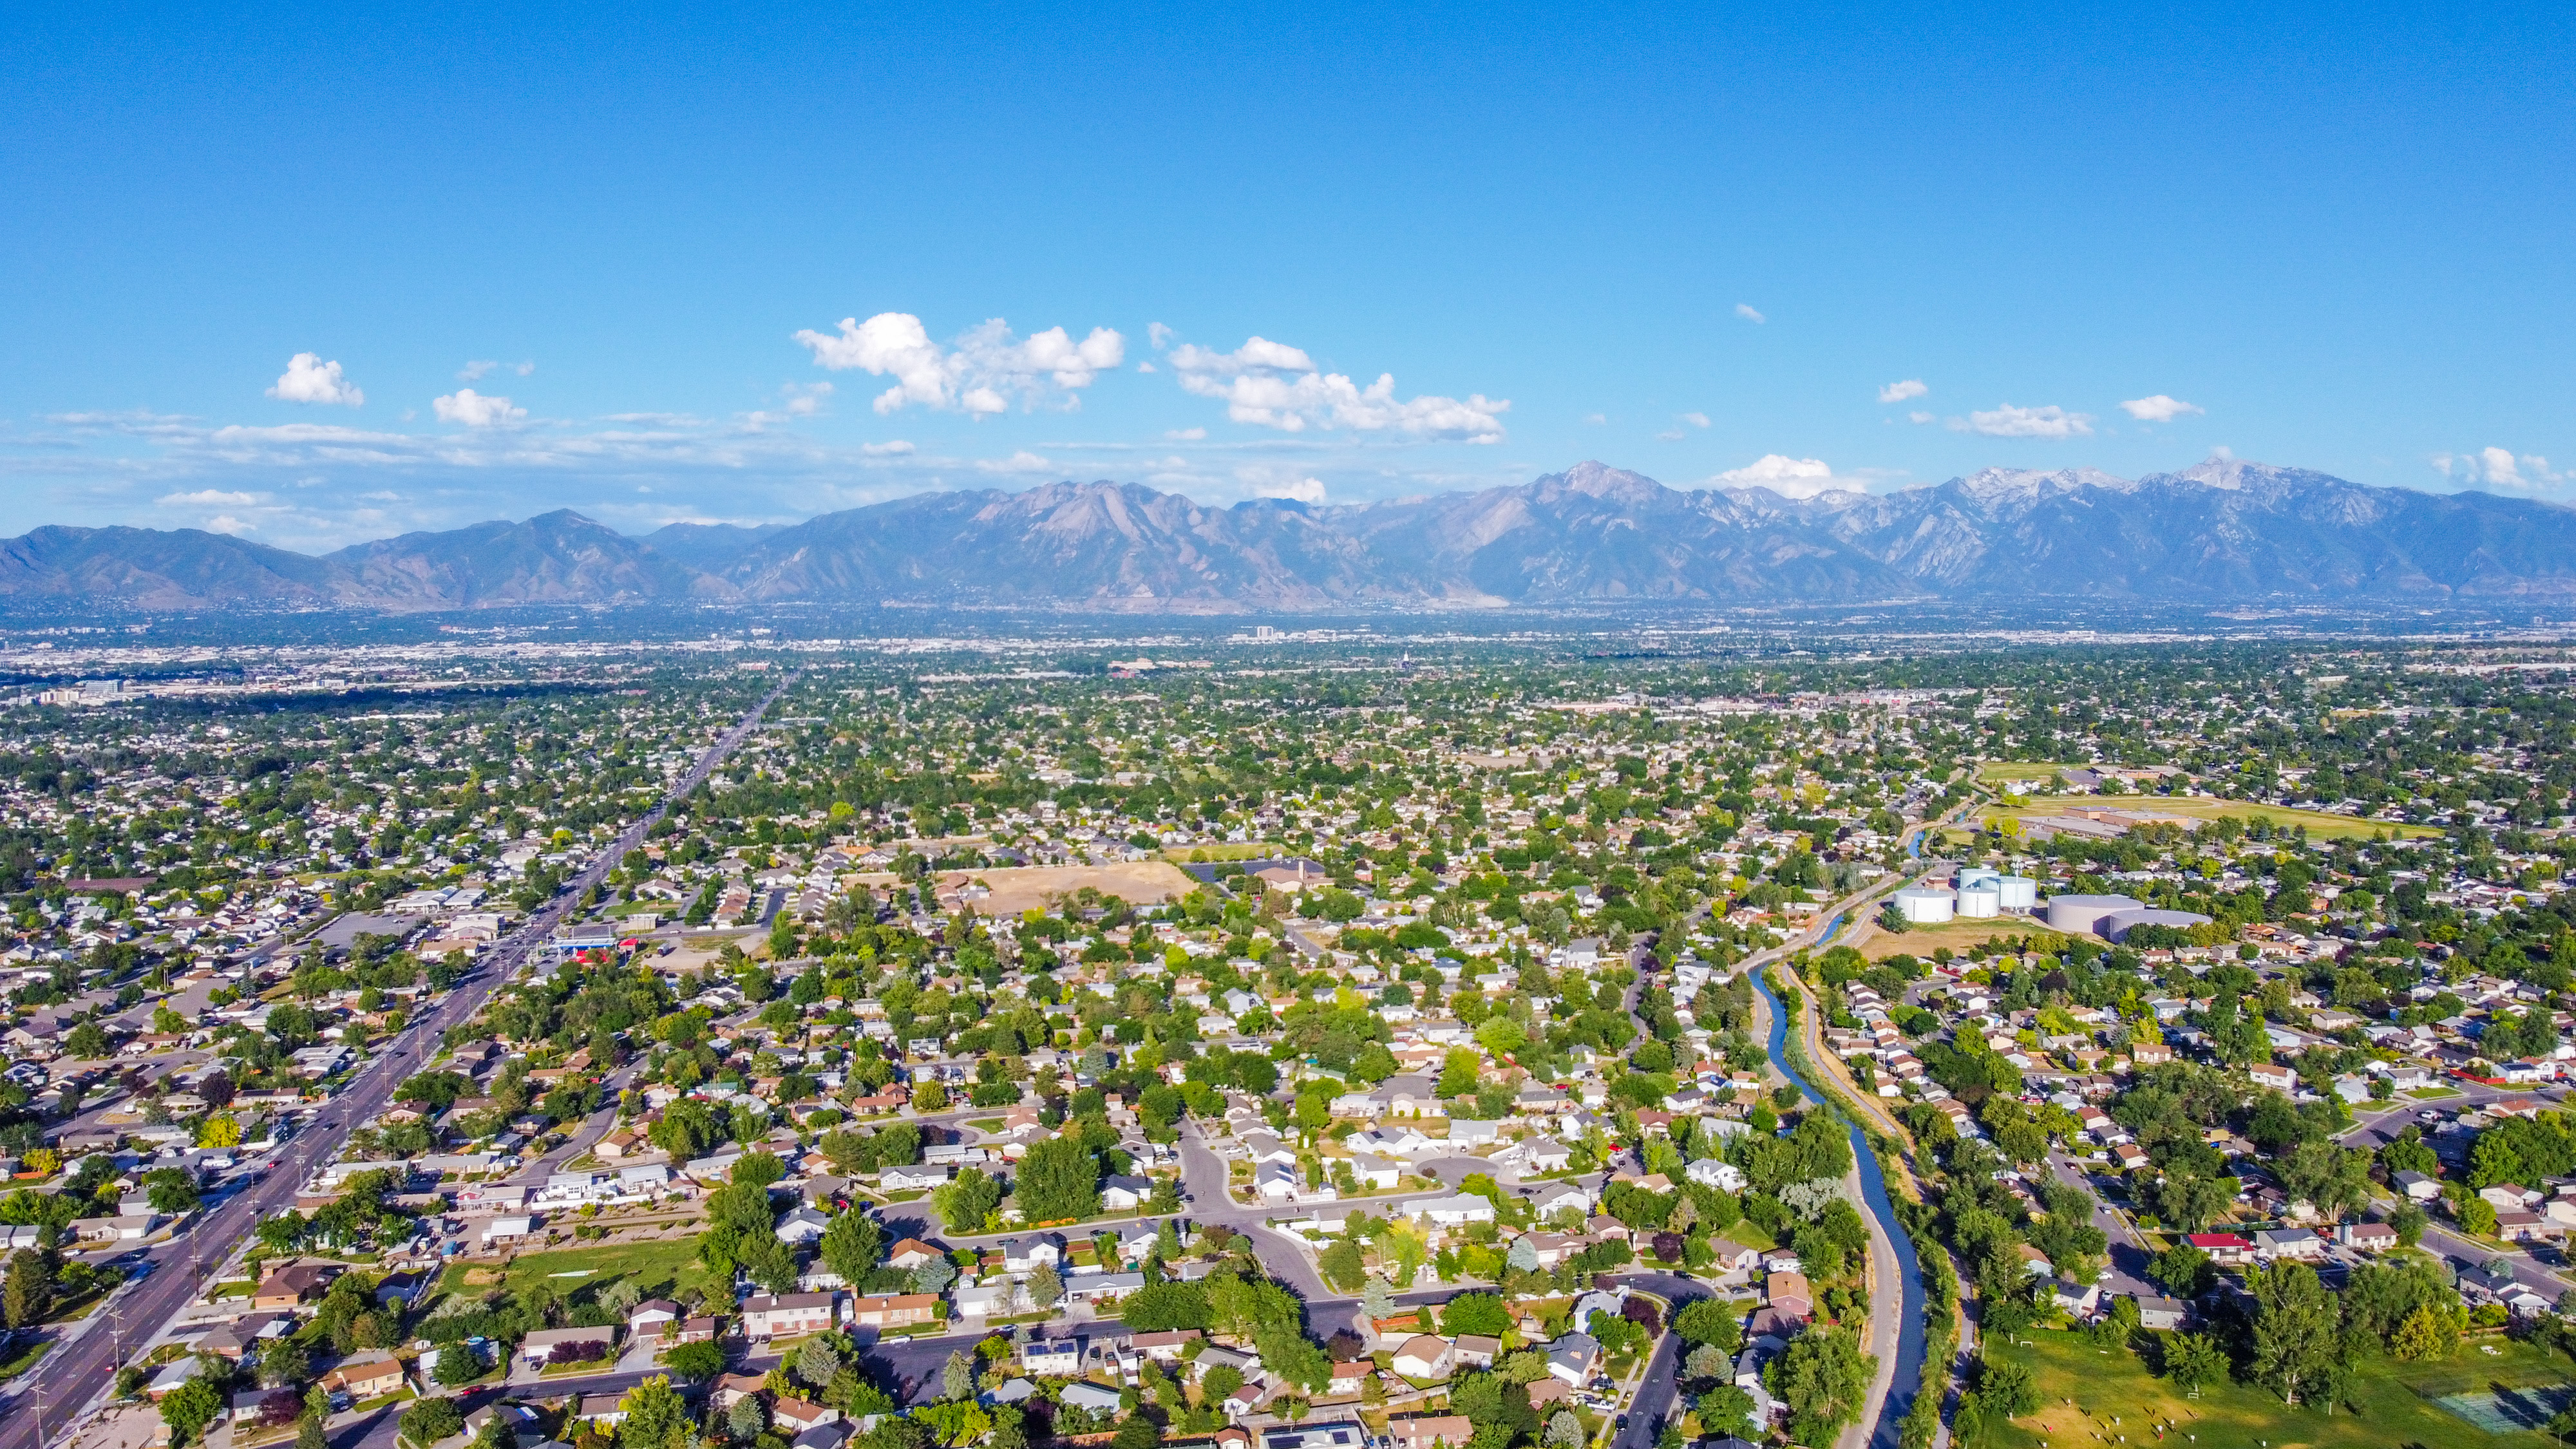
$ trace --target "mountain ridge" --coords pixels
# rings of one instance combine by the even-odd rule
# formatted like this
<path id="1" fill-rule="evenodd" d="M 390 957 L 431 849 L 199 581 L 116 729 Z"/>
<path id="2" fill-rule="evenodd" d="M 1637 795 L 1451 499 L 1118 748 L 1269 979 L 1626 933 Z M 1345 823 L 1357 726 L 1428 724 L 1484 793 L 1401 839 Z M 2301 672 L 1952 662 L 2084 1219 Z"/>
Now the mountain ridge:
<path id="1" fill-rule="evenodd" d="M 2362 486 L 2313 470 L 2218 458 L 2130 480 L 2092 469 L 1989 469 L 1902 493 L 1787 496 L 1766 487 L 1678 489 L 1592 459 L 1519 485 L 1343 505 L 1264 499 L 1218 507 L 1136 483 L 1059 481 L 1028 489 L 922 493 L 779 526 L 675 524 L 636 538 L 569 510 L 359 543 L 318 557 L 197 530 L 46 526 L 0 542 L 0 601 L 94 600 L 150 610 L 233 605 L 419 612 L 552 604 L 809 601 L 1226 612 L 1390 605 L 1492 607 L 1646 603 L 1740 605 L 2036 598 L 2206 602 L 2405 602 L 2465 598 L 2576 600 L 2576 509 L 2537 500 Z"/>

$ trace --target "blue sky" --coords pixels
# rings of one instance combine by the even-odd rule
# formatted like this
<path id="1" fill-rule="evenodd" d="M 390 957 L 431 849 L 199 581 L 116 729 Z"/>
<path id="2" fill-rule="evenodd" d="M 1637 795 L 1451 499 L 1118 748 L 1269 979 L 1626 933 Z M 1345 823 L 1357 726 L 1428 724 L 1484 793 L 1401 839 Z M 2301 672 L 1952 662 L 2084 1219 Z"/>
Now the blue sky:
<path id="1" fill-rule="evenodd" d="M 396 21 L 320 6 L 208 14 L 110 7 L 21 13 L 0 69 L 0 529 L 55 522 L 214 526 L 302 549 L 567 505 L 636 532 L 672 519 L 786 519 L 911 491 L 1106 476 L 1228 501 L 1268 493 L 1346 501 L 1522 480 L 1593 456 L 1682 486 L 1770 478 L 1786 489 L 1919 486 L 1992 464 L 2148 473 L 2224 450 L 2379 484 L 2574 494 L 2570 28 L 2562 8 L 2173 7 L 2086 15 L 2074 7 L 1142 9 L 937 6 L 878 13 L 773 6 L 527 12 L 423 6 Z"/>

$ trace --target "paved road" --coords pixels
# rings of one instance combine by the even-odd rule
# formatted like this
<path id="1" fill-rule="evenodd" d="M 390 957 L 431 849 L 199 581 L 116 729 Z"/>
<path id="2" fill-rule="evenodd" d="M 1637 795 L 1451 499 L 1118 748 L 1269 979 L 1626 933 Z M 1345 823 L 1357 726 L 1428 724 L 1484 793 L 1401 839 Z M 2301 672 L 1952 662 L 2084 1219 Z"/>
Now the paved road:
<path id="1" fill-rule="evenodd" d="M 1666 1418 L 1673 1416 L 1678 1395 L 1678 1372 L 1684 1344 L 1678 1335 L 1667 1332 L 1657 1345 L 1627 1411 L 1628 1425 L 1617 1433 L 1608 1449 L 1650 1449 L 1657 1441 Z M 1599 1284 L 1634 1289 L 1662 1297 L 1676 1310 L 1698 1299 L 1712 1296 L 1712 1289 L 1689 1278 L 1669 1274 L 1641 1273 L 1606 1276 L 1595 1280 Z"/>
<path id="2" fill-rule="evenodd" d="M 556 897 L 497 945 L 477 974 L 412 1022 L 359 1071 L 350 1085 L 317 1111 L 314 1123 L 283 1147 L 266 1173 L 205 1214 L 181 1236 L 147 1254 L 147 1277 L 129 1281 L 98 1311 L 65 1332 L 61 1343 L 19 1381 L 0 1423 L 0 1449 L 47 1449 L 68 1419 L 107 1390 L 128 1336 L 124 1329 L 154 1330 L 177 1316 L 258 1223 L 291 1207 L 299 1184 L 318 1166 L 335 1158 L 353 1125 L 382 1110 L 394 1090 L 449 1027 L 462 1024 L 548 939 L 552 929 L 669 808 L 705 779 L 743 741 L 765 711 L 796 679 L 791 675 L 715 743 L 654 809 L 631 825 Z"/>

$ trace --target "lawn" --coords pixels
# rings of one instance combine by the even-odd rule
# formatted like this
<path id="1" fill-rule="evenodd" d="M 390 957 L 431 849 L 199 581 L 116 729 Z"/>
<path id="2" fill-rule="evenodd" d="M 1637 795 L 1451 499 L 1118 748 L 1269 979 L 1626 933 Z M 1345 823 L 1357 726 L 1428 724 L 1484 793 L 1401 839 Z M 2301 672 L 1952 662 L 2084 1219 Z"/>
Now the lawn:
<path id="1" fill-rule="evenodd" d="M 34 1367 L 54 1345 L 55 1339 L 41 1339 L 34 1343 L 24 1352 L 0 1364 L 0 1382 L 6 1382 Z"/>
<path id="2" fill-rule="evenodd" d="M 2028 762 L 1987 762 L 1977 766 L 1975 779 L 1983 785 L 2003 782 L 2052 779 L 2062 772 L 2090 767 L 2079 764 Z"/>
<path id="3" fill-rule="evenodd" d="M 516 1295 L 534 1283 L 543 1283 L 561 1296 L 592 1295 L 621 1278 L 631 1278 L 646 1297 L 667 1296 L 694 1287 L 714 1298 L 725 1298 L 695 1261 L 696 1245 L 693 1239 L 682 1241 L 588 1245 L 575 1249 L 521 1255 L 500 1271 L 500 1284 Z M 448 1292 L 486 1288 L 493 1285 L 495 1269 L 489 1264 L 455 1264 L 449 1268 L 441 1286 Z"/>
<path id="4" fill-rule="evenodd" d="M 2434 828 L 2288 807 L 2204 797 L 2134 796 L 2086 796 L 2036 797 L 2024 806 L 1988 806 L 1978 813 L 1983 822 L 2002 816 L 2042 816 L 2079 808 L 2127 810 L 2205 820 L 2229 817 L 2248 822 L 2258 817 L 2269 819 L 2276 827 L 2305 824 L 2312 837 L 2332 839 L 2350 837 L 2367 839 L 2376 832 L 2388 831 L 2402 838 L 2435 838 L 2442 833 Z"/>
<path id="5" fill-rule="evenodd" d="M 2472 1342 L 2447 1361 L 2417 1365 L 2379 1358 L 2362 1374 L 2359 1412 L 2324 1413 L 2287 1406 L 2267 1390 L 2230 1382 L 2205 1389 L 2196 1401 L 2149 1373 L 2136 1354 L 2098 1350 L 2080 1334 L 2038 1329 L 2028 1335 L 2029 1344 L 1999 1351 L 2034 1367 L 2042 1410 L 1988 1435 L 1990 1443 L 2012 1449 L 2096 1443 L 2125 1434 L 2133 1446 L 2154 1445 L 2159 1421 L 2181 1426 L 2161 1442 L 2203 1449 L 2226 1449 L 2267 1443 L 2281 1449 L 2371 1449 L 2403 1444 L 2428 1449 L 2542 1449 L 2556 1442 L 2537 1432 L 2488 1433 L 2432 1402 L 2437 1395 L 2556 1385 L 2575 1377 L 2565 1361 L 2526 1345 L 2499 1341 L 2492 1356 Z"/>
<path id="6" fill-rule="evenodd" d="M 2465 1095 L 2460 1089 L 2444 1086 L 2427 1086 L 2406 1091 L 2404 1095 L 2412 1099 L 2421 1100 L 2437 1100 Z"/>

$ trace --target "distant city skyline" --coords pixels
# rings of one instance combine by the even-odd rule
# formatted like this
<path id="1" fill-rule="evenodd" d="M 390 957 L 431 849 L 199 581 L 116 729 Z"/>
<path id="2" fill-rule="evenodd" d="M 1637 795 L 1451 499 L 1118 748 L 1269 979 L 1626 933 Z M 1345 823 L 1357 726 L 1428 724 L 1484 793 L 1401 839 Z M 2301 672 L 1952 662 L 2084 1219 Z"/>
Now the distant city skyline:
<path id="1" fill-rule="evenodd" d="M 2217 453 L 2314 468 L 2368 484 L 2573 500 L 2570 34 L 2562 12 L 2248 15 L 2200 5 L 2141 19 L 2053 11 L 1414 11 L 1323 16 L 945 10 L 863 23 L 836 12 L 483 16 L 34 14 L 0 64 L 0 165 L 14 219 L 0 235 L 0 532 L 51 522 L 209 528 L 300 550 L 569 506 L 631 533 L 678 520 L 785 521 L 923 490 L 1110 478 L 1225 504 L 1256 496 L 1351 502 L 1524 481 L 1592 457 L 1679 486 L 1911 488 L 1991 466 L 2171 472 Z"/>

